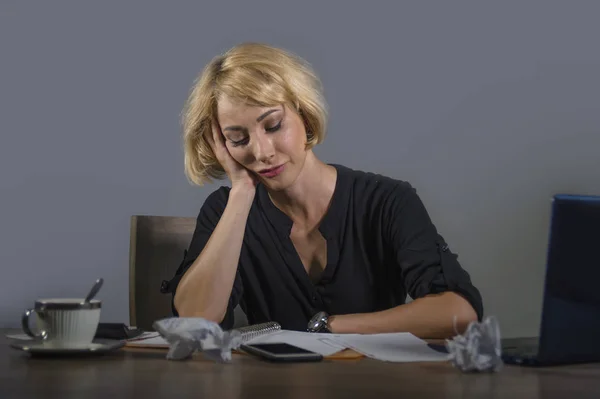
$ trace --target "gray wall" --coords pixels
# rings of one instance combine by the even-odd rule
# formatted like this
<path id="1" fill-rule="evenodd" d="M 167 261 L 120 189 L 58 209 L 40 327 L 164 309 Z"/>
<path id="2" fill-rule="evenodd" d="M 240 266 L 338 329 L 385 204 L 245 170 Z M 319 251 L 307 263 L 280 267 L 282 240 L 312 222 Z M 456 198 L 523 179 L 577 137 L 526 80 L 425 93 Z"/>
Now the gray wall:
<path id="1" fill-rule="evenodd" d="M 600 193 L 600 53 L 598 49 L 600 3 L 591 1 L 437 2 L 337 2 L 246 2 L 205 5 L 201 2 L 176 2 L 148 5 L 147 1 L 111 2 L 31 2 L 3 1 L 0 9 L 0 263 L 2 270 L 0 297 L 0 326 L 18 326 L 20 313 L 38 297 L 83 295 L 97 276 L 105 277 L 103 320 L 128 322 L 128 252 L 129 216 L 135 214 L 195 216 L 204 199 L 217 185 L 200 188 L 189 185 L 184 177 L 178 115 L 194 77 L 211 57 L 242 40 L 264 41 L 289 48 L 311 61 L 323 78 L 332 114 L 330 136 L 316 152 L 325 160 L 408 180 L 416 186 L 437 224 L 484 295 L 487 314 L 499 316 L 504 335 L 535 334 L 540 310 L 550 199 L 553 192 Z"/>

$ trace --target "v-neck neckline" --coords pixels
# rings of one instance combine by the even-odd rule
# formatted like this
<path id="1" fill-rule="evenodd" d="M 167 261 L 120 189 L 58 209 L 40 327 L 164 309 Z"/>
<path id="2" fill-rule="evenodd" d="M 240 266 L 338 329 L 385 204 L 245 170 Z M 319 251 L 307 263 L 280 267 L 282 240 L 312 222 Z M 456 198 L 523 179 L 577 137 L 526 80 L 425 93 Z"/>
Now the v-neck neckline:
<path id="1" fill-rule="evenodd" d="M 278 232 L 284 233 L 289 237 L 293 224 L 292 219 L 275 205 L 272 201 L 265 186 L 262 183 L 257 188 L 261 205 L 270 221 Z M 319 226 L 319 230 L 324 237 L 331 236 L 333 232 L 332 223 L 341 212 L 339 205 L 340 199 L 340 192 L 343 191 L 344 174 L 340 165 L 332 164 L 328 164 L 336 168 L 336 181 L 332 197 L 327 210 L 321 220 Z"/>
<path id="2" fill-rule="evenodd" d="M 307 285 L 313 288 L 317 285 L 325 283 L 333 277 L 339 256 L 339 244 L 336 239 L 339 228 L 335 226 L 339 224 L 339 219 L 343 214 L 344 210 L 341 204 L 343 197 L 343 191 L 345 191 L 346 175 L 344 169 L 341 165 L 333 164 L 328 164 L 336 168 L 336 180 L 333 194 L 330 200 L 329 206 L 319 225 L 318 229 L 326 241 L 327 255 L 327 262 L 320 277 L 319 281 L 315 282 L 312 281 L 290 236 L 293 225 L 292 219 L 275 205 L 270 198 L 266 189 L 262 184 L 257 188 L 259 191 L 259 201 L 269 220 L 281 237 L 283 244 L 289 255 L 287 263 L 293 273 Z"/>

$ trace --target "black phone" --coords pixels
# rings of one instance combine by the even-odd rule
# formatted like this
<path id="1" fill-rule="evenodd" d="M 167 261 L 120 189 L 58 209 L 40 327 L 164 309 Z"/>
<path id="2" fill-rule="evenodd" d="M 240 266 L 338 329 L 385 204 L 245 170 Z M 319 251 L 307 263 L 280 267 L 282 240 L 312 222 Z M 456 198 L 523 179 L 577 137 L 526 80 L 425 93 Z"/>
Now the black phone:
<path id="1" fill-rule="evenodd" d="M 286 343 L 259 343 L 255 344 L 249 344 L 241 345 L 241 349 L 248 353 L 270 361 L 281 362 L 302 362 L 319 361 L 323 360 L 323 356 L 321 354 L 314 352 Z"/>
<path id="2" fill-rule="evenodd" d="M 123 323 L 111 323 L 103 322 L 99 324 L 95 336 L 96 339 L 101 339 L 124 340 L 134 338 L 144 333 L 144 330 L 134 327 L 127 326 Z"/>

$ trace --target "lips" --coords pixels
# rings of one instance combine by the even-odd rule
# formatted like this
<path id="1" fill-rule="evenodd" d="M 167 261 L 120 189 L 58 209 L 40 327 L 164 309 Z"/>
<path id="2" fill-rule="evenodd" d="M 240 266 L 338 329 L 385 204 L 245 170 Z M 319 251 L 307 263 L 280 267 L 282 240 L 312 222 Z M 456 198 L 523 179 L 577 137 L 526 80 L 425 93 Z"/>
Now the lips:
<path id="1" fill-rule="evenodd" d="M 259 173 L 260 175 L 265 177 L 272 178 L 280 174 L 281 174 L 284 169 L 285 164 L 283 164 L 276 167 L 267 169 L 260 170 Z"/>

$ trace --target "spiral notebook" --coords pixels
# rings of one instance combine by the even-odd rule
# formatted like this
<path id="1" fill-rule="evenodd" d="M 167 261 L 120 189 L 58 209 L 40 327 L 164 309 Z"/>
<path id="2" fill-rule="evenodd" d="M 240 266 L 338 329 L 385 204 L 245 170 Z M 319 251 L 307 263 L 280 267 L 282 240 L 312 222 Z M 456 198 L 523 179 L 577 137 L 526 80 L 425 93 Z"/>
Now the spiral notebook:
<path id="1" fill-rule="evenodd" d="M 281 331 L 281 327 L 279 323 L 275 322 L 266 322 L 253 325 L 245 326 L 234 329 L 241 333 L 243 343 L 246 343 L 257 338 L 276 332 Z"/>
<path id="2" fill-rule="evenodd" d="M 256 339 L 273 333 L 282 331 L 279 323 L 275 322 L 266 322 L 237 328 L 233 330 L 241 332 L 242 342 L 243 344 Z M 126 346 L 130 347 L 149 348 L 168 348 L 169 346 L 167 341 L 156 332 L 155 335 L 145 338 L 128 340 Z"/>

